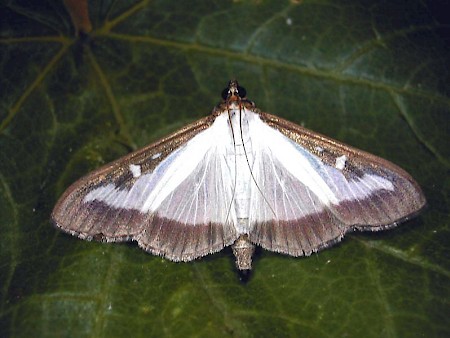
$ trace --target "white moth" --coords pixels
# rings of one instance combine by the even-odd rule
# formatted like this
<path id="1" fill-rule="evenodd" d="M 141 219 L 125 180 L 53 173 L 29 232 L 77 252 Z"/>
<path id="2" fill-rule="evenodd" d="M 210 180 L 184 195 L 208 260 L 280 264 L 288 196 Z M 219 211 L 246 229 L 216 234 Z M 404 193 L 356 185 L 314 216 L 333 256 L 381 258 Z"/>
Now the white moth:
<path id="1" fill-rule="evenodd" d="M 246 97 L 245 90 L 232 80 L 223 93 L 223 102 L 216 107 L 210 115 L 155 143 L 115 161 L 85 176 L 71 186 L 58 201 L 52 213 L 53 222 L 64 231 L 84 239 L 93 239 L 111 242 L 134 240 L 146 251 L 177 261 L 189 261 L 232 245 L 238 270 L 250 270 L 255 244 L 266 249 L 294 256 L 305 256 L 338 242 L 348 232 L 356 229 L 375 231 L 392 227 L 418 213 L 426 203 L 424 196 L 416 182 L 404 171 L 390 162 L 351 147 L 272 115 L 260 111 Z"/>

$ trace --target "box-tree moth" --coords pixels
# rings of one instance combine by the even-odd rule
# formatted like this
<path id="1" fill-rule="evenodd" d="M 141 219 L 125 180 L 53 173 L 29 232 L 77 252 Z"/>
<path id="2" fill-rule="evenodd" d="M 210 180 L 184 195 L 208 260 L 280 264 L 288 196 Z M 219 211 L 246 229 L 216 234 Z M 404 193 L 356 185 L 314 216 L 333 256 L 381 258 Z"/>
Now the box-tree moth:
<path id="1" fill-rule="evenodd" d="M 377 231 L 389 228 L 412 217 L 422 209 L 426 202 L 421 189 L 408 173 L 390 162 L 299 126 L 282 118 L 262 112 L 246 96 L 245 89 L 235 81 L 231 81 L 222 94 L 223 100 L 209 115 L 150 145 L 102 167 L 82 178 L 69 187 L 57 203 L 52 214 L 52 221 L 62 230 L 83 239 L 116 242 L 134 240 L 146 251 L 176 261 L 189 261 L 218 251 L 231 244 L 238 270 L 250 270 L 255 244 L 265 249 L 294 256 L 306 256 L 341 240 L 346 233 L 355 230 Z"/>

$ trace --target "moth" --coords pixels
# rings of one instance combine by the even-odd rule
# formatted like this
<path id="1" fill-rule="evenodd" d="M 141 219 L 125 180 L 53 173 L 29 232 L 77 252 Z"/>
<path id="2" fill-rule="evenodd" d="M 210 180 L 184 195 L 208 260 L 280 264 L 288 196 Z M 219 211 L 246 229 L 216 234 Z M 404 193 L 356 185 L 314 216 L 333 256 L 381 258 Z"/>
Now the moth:
<path id="1" fill-rule="evenodd" d="M 211 114 L 144 148 L 129 154 L 88 174 L 69 187 L 58 201 L 51 216 L 55 225 L 62 230 L 83 239 L 109 242 L 136 241 L 143 250 L 173 261 L 189 261 L 221 250 L 231 244 L 238 270 L 250 270 L 256 244 L 268 250 L 293 256 L 306 256 L 339 242 L 346 233 L 356 230 L 376 231 L 390 228 L 414 216 L 425 206 L 426 200 L 419 186 L 407 172 L 385 160 L 304 128 L 281 118 L 261 111 L 246 96 L 246 90 L 235 81 L 230 81 L 222 95 L 223 101 L 214 108 Z"/>

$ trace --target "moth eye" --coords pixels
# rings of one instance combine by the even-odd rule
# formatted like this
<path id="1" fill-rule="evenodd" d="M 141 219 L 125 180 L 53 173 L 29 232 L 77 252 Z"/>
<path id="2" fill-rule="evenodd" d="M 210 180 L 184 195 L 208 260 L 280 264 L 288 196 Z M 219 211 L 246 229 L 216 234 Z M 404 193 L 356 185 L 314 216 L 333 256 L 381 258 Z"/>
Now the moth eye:
<path id="1" fill-rule="evenodd" d="M 221 97 L 222 95 L 223 100 L 227 100 L 228 98 L 229 93 L 229 89 L 228 87 L 226 88 L 222 91 Z"/>
<path id="2" fill-rule="evenodd" d="M 246 96 L 246 89 L 244 87 L 238 86 L 237 88 L 239 97 L 241 98 L 245 98 Z"/>

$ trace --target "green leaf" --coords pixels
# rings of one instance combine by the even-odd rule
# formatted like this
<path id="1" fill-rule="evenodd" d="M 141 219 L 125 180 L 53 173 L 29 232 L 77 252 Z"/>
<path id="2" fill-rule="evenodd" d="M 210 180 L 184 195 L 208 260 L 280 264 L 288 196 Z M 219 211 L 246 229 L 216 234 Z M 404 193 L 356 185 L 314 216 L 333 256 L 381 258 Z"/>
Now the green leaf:
<path id="1" fill-rule="evenodd" d="M 90 1 L 89 8 L 93 31 L 77 36 L 62 1 L 1 1 L 0 78 L 0 337 L 66 337 L 211 336 L 394 337 L 450 337 L 449 239 L 450 154 L 448 125 L 450 116 L 448 26 L 441 22 L 445 10 L 431 1 L 390 2 L 342 1 Z M 253 274 L 247 283 L 239 282 L 230 248 L 192 263 L 174 263 L 145 253 L 134 244 L 106 244 L 86 242 L 54 230 L 48 218 L 57 199 L 71 183 L 94 168 L 153 141 L 211 112 L 228 80 L 236 76 L 259 108 L 391 160 L 407 170 L 422 186 L 430 206 L 420 217 L 388 232 L 348 235 L 341 244 L 307 258 L 292 258 L 260 250 L 255 258 Z"/>

